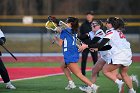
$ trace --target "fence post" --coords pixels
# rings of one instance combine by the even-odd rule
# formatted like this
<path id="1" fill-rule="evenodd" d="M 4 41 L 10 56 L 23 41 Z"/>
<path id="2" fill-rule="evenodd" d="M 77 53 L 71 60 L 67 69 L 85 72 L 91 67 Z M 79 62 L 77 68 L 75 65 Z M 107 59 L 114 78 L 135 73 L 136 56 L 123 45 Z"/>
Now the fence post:
<path id="1" fill-rule="evenodd" d="M 43 40 L 44 42 L 43 37 L 43 31 L 41 29 L 40 38 L 40 56 L 44 55 L 43 54 Z"/>

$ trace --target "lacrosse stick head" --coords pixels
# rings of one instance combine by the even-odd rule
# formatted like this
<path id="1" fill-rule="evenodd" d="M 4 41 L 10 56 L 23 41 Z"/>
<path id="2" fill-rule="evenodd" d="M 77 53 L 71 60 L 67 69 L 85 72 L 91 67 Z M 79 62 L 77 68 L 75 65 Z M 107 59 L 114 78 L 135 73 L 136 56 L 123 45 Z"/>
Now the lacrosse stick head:
<path id="1" fill-rule="evenodd" d="M 52 30 L 55 31 L 56 27 L 57 27 L 55 23 L 50 21 L 47 21 L 45 25 L 45 26 L 48 30 Z"/>

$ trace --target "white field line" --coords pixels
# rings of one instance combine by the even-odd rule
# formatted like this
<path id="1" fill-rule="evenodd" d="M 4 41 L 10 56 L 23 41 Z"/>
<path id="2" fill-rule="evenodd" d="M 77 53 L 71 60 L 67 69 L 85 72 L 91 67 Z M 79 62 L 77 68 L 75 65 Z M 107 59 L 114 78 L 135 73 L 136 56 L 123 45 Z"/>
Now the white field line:
<path id="1" fill-rule="evenodd" d="M 11 80 L 13 82 L 25 80 L 36 79 L 48 77 L 53 76 L 64 75 L 64 73 L 56 73 L 58 74 L 54 74 L 46 75 L 38 76 L 26 78 L 17 79 Z M 87 70 L 85 71 L 91 71 L 91 69 Z M 0 81 L 0 83 L 3 83 L 3 81 Z M 1 78 L 1 77 L 0 76 L 0 78 Z"/>

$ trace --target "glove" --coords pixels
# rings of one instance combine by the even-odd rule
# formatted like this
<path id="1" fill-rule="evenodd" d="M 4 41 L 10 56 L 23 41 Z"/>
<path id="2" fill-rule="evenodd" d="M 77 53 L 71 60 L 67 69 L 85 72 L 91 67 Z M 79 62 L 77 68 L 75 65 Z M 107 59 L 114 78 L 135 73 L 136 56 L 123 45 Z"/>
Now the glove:
<path id="1" fill-rule="evenodd" d="M 61 21 L 55 18 L 57 17 L 48 16 L 48 20 L 51 22 L 53 22 L 57 24 L 58 27 L 59 25 L 59 21 Z"/>
<path id="2" fill-rule="evenodd" d="M 0 45 L 3 45 L 4 43 L 4 42 L 1 38 L 0 40 Z"/>
<path id="3" fill-rule="evenodd" d="M 5 37 L 1 37 L 0 40 L 0 45 L 2 45 L 6 42 L 6 38 Z"/>

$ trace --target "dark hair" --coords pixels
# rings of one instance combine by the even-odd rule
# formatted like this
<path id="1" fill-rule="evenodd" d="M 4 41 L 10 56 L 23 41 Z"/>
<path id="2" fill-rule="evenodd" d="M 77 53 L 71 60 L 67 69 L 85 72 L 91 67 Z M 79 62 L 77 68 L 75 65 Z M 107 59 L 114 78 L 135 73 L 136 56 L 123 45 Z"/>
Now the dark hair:
<path id="1" fill-rule="evenodd" d="M 112 17 L 108 18 L 106 22 L 112 24 L 112 25 L 116 31 L 116 29 L 124 30 L 125 26 L 125 25 L 124 21 L 120 18 L 116 17 Z"/>
<path id="2" fill-rule="evenodd" d="M 94 11 L 89 11 L 86 13 L 86 15 L 91 14 L 89 15 L 94 15 L 95 14 Z"/>
<path id="3" fill-rule="evenodd" d="M 66 21 L 66 23 L 71 23 L 72 32 L 74 35 L 75 31 L 77 33 L 78 32 L 79 24 L 79 19 L 74 17 L 68 17 Z"/>

